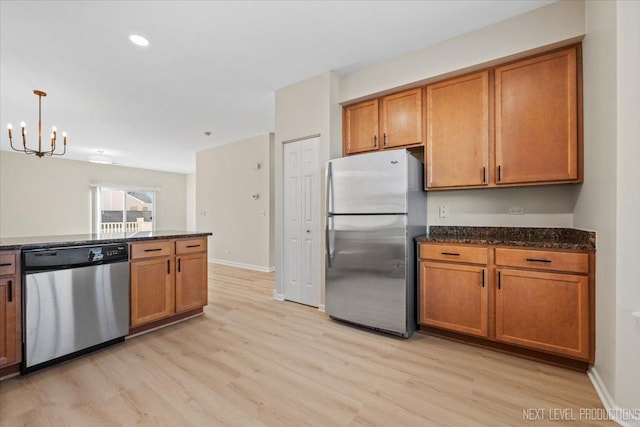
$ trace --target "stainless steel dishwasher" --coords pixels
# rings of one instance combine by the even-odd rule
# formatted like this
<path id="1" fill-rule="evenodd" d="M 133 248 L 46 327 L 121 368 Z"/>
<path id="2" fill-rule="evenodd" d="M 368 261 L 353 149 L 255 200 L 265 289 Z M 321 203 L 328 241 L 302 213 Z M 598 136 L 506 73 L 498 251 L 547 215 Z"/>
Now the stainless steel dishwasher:
<path id="1" fill-rule="evenodd" d="M 24 325 L 23 340 L 24 358 L 21 371 L 26 373 L 123 340 L 129 329 L 129 273 L 127 244 L 107 244 L 99 245 L 23 250 L 24 282 Z"/>

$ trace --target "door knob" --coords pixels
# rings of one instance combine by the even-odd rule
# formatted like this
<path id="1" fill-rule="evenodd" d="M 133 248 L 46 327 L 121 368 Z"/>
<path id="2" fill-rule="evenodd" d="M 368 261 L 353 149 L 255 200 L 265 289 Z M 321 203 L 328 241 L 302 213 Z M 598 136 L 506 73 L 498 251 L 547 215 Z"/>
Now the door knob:
<path id="1" fill-rule="evenodd" d="M 310 230 L 306 230 L 306 233 L 310 233 Z"/>

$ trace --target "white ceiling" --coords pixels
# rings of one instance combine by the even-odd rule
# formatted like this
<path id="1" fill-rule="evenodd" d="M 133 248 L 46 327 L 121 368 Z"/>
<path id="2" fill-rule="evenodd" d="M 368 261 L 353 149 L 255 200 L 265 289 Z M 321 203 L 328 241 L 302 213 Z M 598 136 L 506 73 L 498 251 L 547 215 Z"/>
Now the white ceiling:
<path id="1" fill-rule="evenodd" d="M 18 129 L 20 121 L 26 121 L 30 145 L 36 144 L 37 98 L 31 91 L 36 88 L 49 93 L 43 100 L 43 135 L 54 125 L 70 134 L 66 158 L 84 160 L 101 149 L 119 165 L 187 173 L 195 171 L 195 151 L 274 131 L 274 91 L 329 70 L 342 74 L 398 56 L 543 6 L 551 1 L 119 1 L 0 1 L 0 6 L 0 99 L 1 149 L 10 150 L 5 125 L 10 122 Z M 129 43 L 128 36 L 136 32 L 149 38 L 151 45 L 145 49 Z"/>

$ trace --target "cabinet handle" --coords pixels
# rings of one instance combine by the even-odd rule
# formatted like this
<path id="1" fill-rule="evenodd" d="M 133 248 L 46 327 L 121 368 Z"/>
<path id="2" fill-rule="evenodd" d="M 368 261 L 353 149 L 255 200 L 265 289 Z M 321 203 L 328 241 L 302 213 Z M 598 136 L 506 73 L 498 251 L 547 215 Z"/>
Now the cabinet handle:
<path id="1" fill-rule="evenodd" d="M 9 280 L 8 283 L 8 302 L 12 302 L 13 300 L 13 285 L 12 280 Z"/>
<path id="2" fill-rule="evenodd" d="M 441 252 L 442 255 L 456 256 L 460 256 L 460 253 L 446 252 Z"/>
<path id="3" fill-rule="evenodd" d="M 383 133 L 383 144 L 386 148 L 387 144 L 387 137 L 386 133 Z"/>
<path id="4" fill-rule="evenodd" d="M 498 272 L 498 288 L 500 291 L 501 287 L 501 272 Z"/>
<path id="5" fill-rule="evenodd" d="M 199 247 L 202 245 L 198 244 L 196 245 L 187 245 L 186 248 L 194 248 Z"/>
<path id="6" fill-rule="evenodd" d="M 552 260 L 543 259 L 527 258 L 526 258 L 526 261 L 531 262 L 549 263 L 553 262 L 552 261 Z"/>
<path id="7" fill-rule="evenodd" d="M 1 262 L 0 267 L 10 266 L 13 264 L 11 263 L 2 263 Z"/>
<path id="8" fill-rule="evenodd" d="M 498 182 L 501 182 L 502 180 L 502 170 L 500 164 L 498 167 Z"/>
<path id="9" fill-rule="evenodd" d="M 167 274 L 170 274 L 170 260 L 167 260 Z"/>
<path id="10" fill-rule="evenodd" d="M 155 248 L 153 249 L 145 249 L 144 252 L 153 252 L 160 251 L 163 249 L 159 248 Z"/>
<path id="11" fill-rule="evenodd" d="M 482 273 L 482 288 L 486 287 L 485 286 L 485 271 L 483 268 Z"/>
<path id="12" fill-rule="evenodd" d="M 482 180 L 484 181 L 482 181 L 485 185 L 487 182 L 486 169 L 487 168 L 483 166 L 482 171 L 482 178 L 483 176 Z"/>
<path id="13" fill-rule="evenodd" d="M 373 138 L 374 148 L 378 148 L 377 139 L 377 135 L 374 135 Z"/>
<path id="14" fill-rule="evenodd" d="M 178 258 L 178 272 L 181 272 L 181 258 Z"/>

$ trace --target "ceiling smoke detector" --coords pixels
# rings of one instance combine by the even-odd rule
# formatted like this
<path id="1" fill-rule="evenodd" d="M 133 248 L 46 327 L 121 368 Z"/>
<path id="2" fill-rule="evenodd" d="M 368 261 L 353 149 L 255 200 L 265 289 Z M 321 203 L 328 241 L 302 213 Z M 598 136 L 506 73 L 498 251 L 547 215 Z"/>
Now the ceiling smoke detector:
<path id="1" fill-rule="evenodd" d="M 104 151 L 102 150 L 97 150 L 98 154 L 99 155 L 90 155 L 89 158 L 89 162 L 99 164 L 113 164 L 113 160 L 109 157 L 108 156 L 104 156 Z"/>

